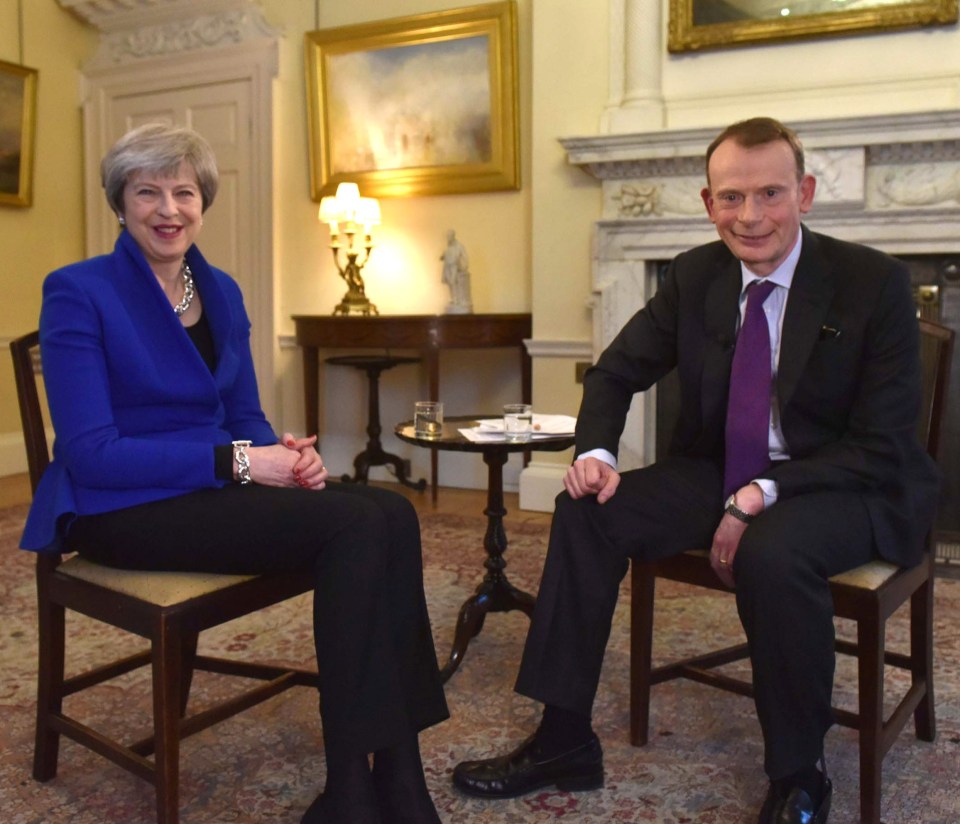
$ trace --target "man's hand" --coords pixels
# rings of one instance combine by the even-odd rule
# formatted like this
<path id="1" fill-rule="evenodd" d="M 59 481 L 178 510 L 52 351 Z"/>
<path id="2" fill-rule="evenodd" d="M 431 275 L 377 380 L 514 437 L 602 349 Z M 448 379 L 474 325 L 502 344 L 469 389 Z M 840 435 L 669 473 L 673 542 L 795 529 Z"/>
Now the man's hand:
<path id="1" fill-rule="evenodd" d="M 723 583 L 730 588 L 736 588 L 732 569 L 734 560 L 741 538 L 749 525 L 725 512 L 713 537 L 710 555 L 711 566 Z M 749 484 L 735 493 L 735 500 L 738 508 L 751 515 L 756 515 L 764 510 L 764 502 L 762 490 L 755 484 Z"/>
<path id="2" fill-rule="evenodd" d="M 564 477 L 564 486 L 569 495 L 575 499 L 581 498 L 591 494 L 596 495 L 598 503 L 603 504 L 612 497 L 615 493 L 620 481 L 620 475 L 615 469 L 605 462 L 593 457 L 589 457 L 576 461 L 567 470 Z"/>

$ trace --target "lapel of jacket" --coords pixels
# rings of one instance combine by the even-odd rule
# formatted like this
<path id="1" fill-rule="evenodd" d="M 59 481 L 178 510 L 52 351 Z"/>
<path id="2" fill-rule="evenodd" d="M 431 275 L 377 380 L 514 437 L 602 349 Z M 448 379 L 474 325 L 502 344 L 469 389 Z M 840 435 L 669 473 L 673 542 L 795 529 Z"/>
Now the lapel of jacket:
<path id="1" fill-rule="evenodd" d="M 813 348 L 817 341 L 831 303 L 835 289 L 831 276 L 832 265 L 822 256 L 816 236 L 804 227 L 802 251 L 792 283 L 783 321 L 777 379 L 777 392 L 781 410 L 789 404 Z"/>
<path id="2" fill-rule="evenodd" d="M 707 421 L 725 419 L 729 379 L 739 312 L 739 300 L 742 284 L 741 266 L 738 260 L 727 253 L 727 258 L 717 261 L 717 274 L 710 282 L 706 291 L 704 309 L 704 357 L 701 384 L 701 400 L 702 420 Z"/>
<path id="3" fill-rule="evenodd" d="M 188 260 L 203 301 L 203 310 L 207 317 L 213 339 L 217 357 L 217 365 L 213 375 L 219 387 L 224 376 L 235 374 L 236 351 L 229 345 L 231 329 L 237 321 L 234 317 L 228 300 L 209 265 L 195 244 L 186 252 Z"/>

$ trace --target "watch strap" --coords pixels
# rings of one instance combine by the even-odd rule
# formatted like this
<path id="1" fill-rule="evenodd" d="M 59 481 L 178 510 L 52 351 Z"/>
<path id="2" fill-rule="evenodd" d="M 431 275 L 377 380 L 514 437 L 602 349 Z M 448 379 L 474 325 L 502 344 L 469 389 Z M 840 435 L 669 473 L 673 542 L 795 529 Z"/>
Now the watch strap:
<path id="1" fill-rule="evenodd" d="M 743 522 L 749 524 L 757 517 L 748 513 L 738 507 L 735 501 L 735 496 L 731 496 L 728 500 L 725 507 L 724 512 Z"/>

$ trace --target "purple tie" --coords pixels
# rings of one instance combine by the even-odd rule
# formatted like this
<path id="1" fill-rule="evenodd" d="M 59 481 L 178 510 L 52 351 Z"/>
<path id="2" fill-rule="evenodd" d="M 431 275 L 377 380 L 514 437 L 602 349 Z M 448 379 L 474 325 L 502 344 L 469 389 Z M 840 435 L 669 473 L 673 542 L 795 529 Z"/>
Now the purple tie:
<path id="1" fill-rule="evenodd" d="M 743 323 L 737 338 L 730 379 L 726 426 L 726 454 L 724 478 L 724 500 L 769 467 L 769 428 L 771 408 L 771 354 L 769 330 L 763 307 L 764 302 L 775 287 L 774 283 L 763 280 L 754 282 L 748 289 L 747 306 Z"/>

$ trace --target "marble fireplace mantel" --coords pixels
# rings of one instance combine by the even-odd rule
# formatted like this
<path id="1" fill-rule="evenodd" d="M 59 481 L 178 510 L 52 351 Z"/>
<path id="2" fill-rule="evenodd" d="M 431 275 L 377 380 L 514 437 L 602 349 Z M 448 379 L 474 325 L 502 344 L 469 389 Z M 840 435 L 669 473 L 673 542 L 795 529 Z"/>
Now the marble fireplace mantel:
<path id="1" fill-rule="evenodd" d="M 893 116 L 877 116 L 790 123 L 805 145 L 808 169 L 818 180 L 815 204 L 804 222 L 811 228 L 897 254 L 960 254 L 960 111 L 939 111 Z M 593 347 L 596 356 L 655 289 L 656 265 L 688 248 L 717 238 L 699 195 L 705 180 L 703 154 L 717 129 L 687 129 L 560 139 L 570 162 L 602 182 L 602 215 L 594 225 L 592 284 L 594 320 Z M 622 470 L 647 464 L 655 457 L 655 397 L 652 391 L 635 400 L 621 445 L 620 460 Z"/>

